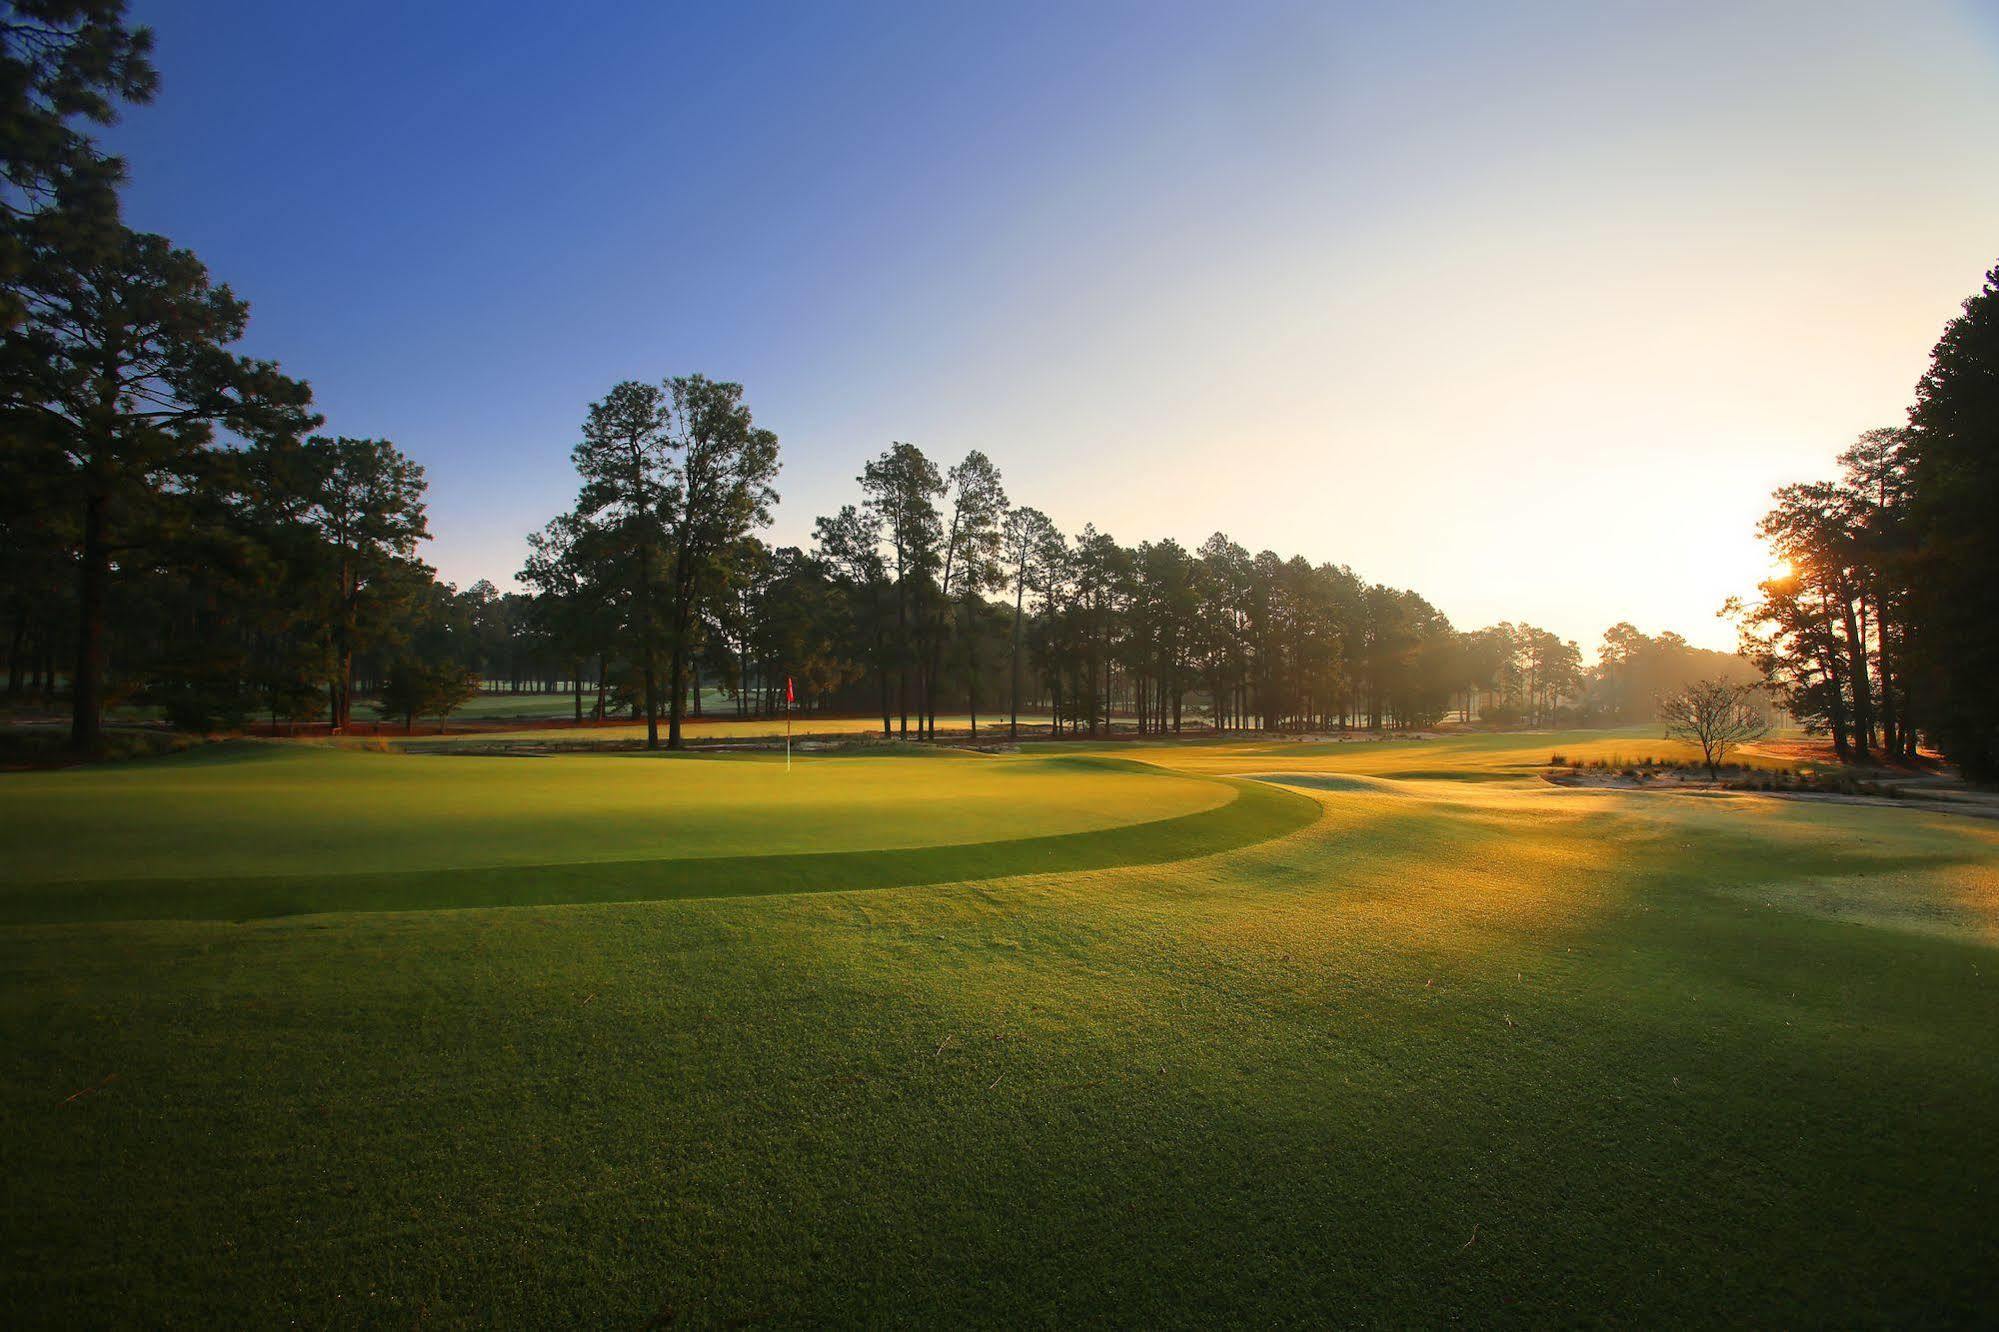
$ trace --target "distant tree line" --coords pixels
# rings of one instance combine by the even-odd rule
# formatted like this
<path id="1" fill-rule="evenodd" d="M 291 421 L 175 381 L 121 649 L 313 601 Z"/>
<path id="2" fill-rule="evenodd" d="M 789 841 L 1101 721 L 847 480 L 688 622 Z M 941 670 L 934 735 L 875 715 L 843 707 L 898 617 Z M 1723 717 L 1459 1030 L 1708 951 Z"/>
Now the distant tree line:
<path id="1" fill-rule="evenodd" d="M 1125 547 L 1091 526 L 1067 537 L 1038 510 L 1010 504 L 997 468 L 977 450 L 947 469 L 900 441 L 863 467 L 857 501 L 818 521 L 812 549 L 769 548 L 750 530 L 764 517 L 777 453 L 746 427 L 721 431 L 708 452 L 727 463 L 707 488 L 730 495 L 708 537 L 687 541 L 693 435 L 669 419 L 699 417 L 671 402 L 718 389 L 730 404 L 740 390 L 693 381 L 620 385 L 590 410 L 575 458 L 583 482 L 577 504 L 538 533 L 522 581 L 536 591 L 537 622 L 603 675 L 636 674 L 641 715 L 669 717 L 669 747 L 690 694 L 704 680 L 744 701 L 770 702 L 792 678 L 804 707 L 876 712 L 886 735 L 935 737 L 944 712 L 1017 725 L 1023 707 L 1051 713 L 1056 729 L 1100 735 L 1114 713 L 1132 718 L 1140 733 L 1180 732 L 1193 696 L 1207 700 L 1206 724 L 1227 728 L 1418 726 L 1438 717 L 1461 689 L 1477 686 L 1463 638 L 1417 594 L 1366 584 L 1346 569 L 1249 551 L 1219 535 L 1192 552 L 1170 539 Z"/>
<path id="2" fill-rule="evenodd" d="M 1181 734 L 1189 722 L 1219 730 L 1410 729 L 1456 714 L 1509 724 L 1651 719 L 1658 693 L 1718 669 L 1753 675 L 1742 661 L 1616 625 L 1595 671 L 1584 670 L 1578 646 L 1536 626 L 1506 624 L 1464 633 L 1417 593 L 1366 582 L 1348 568 L 1250 550 L 1218 533 L 1192 551 L 1171 539 L 1124 545 L 1090 525 L 1066 535 L 1038 509 L 1011 503 L 997 467 L 978 450 L 947 467 L 900 441 L 862 467 L 855 501 L 818 520 L 811 548 L 771 548 L 755 534 L 773 497 L 776 444 L 751 427 L 737 387 L 696 379 L 620 384 L 588 411 L 574 456 L 581 482 L 577 503 L 530 538 L 531 556 L 519 579 L 533 591 L 527 622 L 571 664 L 571 678 L 598 680 L 593 716 L 628 708 L 633 716 L 668 720 L 667 746 L 678 744 L 678 718 L 700 708 L 703 687 L 719 690 L 745 712 L 774 710 L 792 680 L 802 709 L 877 714 L 885 737 L 935 738 L 943 715 L 1017 731 L 1024 711 L 1061 733 L 1104 735 L 1115 717 L 1141 734 Z M 714 516 L 698 520 L 689 495 L 709 494 Z M 681 535 L 696 520 L 710 525 L 697 540 Z"/>
<path id="3" fill-rule="evenodd" d="M 1582 701 L 1585 717 L 1612 722 L 1644 722 L 1657 718 L 1662 702 L 1681 695 L 1688 686 L 1698 683 L 1748 684 L 1762 682 L 1757 665 L 1740 655 L 1695 647 L 1673 631 L 1649 637 L 1628 623 L 1618 623 L 1605 632 L 1594 669 L 1589 673 Z"/>
<path id="4" fill-rule="evenodd" d="M 1999 778 L 1999 482 L 1999 266 L 1938 341 L 1904 426 L 1869 430 L 1841 455 L 1837 480 L 1784 486 L 1759 529 L 1785 570 L 1762 583 L 1755 599 L 1732 606 L 1743 628 L 1745 651 L 1757 661 L 1793 715 L 1829 736 L 1842 758 L 1906 760 L 1925 738 L 1974 778 Z"/>
<path id="5" fill-rule="evenodd" d="M 235 351 L 249 308 L 189 251 L 123 225 L 117 201 L 125 166 L 99 149 L 88 130 L 154 94 L 150 33 L 127 26 L 121 0 L 0 2 L 0 636 L 10 697 L 68 695 L 74 745 L 95 748 L 107 706 L 147 703 L 189 729 L 226 729 L 256 718 L 351 725 L 358 699 L 405 723 L 451 709 L 484 680 L 572 692 L 575 716 L 643 718 L 652 744 L 680 745 L 684 720 L 718 691 L 740 712 L 775 710 L 793 679 L 801 707 L 880 715 L 884 735 L 934 737 L 945 714 L 1017 730 L 1024 711 L 1065 733 L 1104 734 L 1115 717 L 1141 731 L 1422 727 L 1449 714 L 1522 724 L 1650 716 L 1646 694 L 1698 673 L 1685 643 L 1614 628 L 1597 671 L 1585 672 L 1576 644 L 1528 624 L 1461 632 L 1418 593 L 1368 582 L 1347 568 L 1247 548 L 1219 533 L 1191 550 L 1170 539 L 1123 545 L 1091 525 L 1065 535 L 1040 511 L 1010 501 L 997 468 L 977 451 L 946 467 L 898 442 L 862 468 L 853 502 L 818 520 L 810 548 L 774 548 L 759 537 L 777 497 L 778 439 L 753 421 L 741 386 L 693 375 L 620 383 L 586 412 L 575 449 L 576 501 L 531 537 L 517 592 L 446 586 L 417 555 L 428 534 L 423 469 L 388 441 L 325 435 L 307 383 Z"/>

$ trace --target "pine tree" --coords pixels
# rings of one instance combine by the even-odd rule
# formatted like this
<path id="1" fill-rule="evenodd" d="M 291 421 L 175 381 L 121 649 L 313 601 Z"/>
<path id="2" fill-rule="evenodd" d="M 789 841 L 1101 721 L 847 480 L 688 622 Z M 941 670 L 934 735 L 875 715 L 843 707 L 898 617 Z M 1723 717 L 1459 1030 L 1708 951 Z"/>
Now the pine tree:
<path id="1" fill-rule="evenodd" d="M 1976 779 L 1999 778 L 1999 607 L 1999 266 L 1995 266 L 1937 343 L 1910 415 L 1912 467 L 1909 480 L 1916 545 L 1912 581 L 1912 650 L 1928 724 L 1942 752 Z"/>

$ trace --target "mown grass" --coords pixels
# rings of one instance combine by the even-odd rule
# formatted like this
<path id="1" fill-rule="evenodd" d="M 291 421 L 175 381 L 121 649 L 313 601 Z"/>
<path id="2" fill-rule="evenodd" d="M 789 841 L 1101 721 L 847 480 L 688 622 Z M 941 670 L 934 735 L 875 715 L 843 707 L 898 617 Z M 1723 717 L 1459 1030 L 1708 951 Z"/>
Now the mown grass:
<path id="1" fill-rule="evenodd" d="M 0 924 L 167 919 L 238 920 L 329 911 L 396 911 L 735 896 L 909 886 L 1025 874 L 1166 862 L 1252 844 L 1306 825 L 1317 811 L 1295 793 L 1249 782 L 1188 782 L 1161 771 L 1104 759 L 1020 760 L 1001 770 L 1010 778 L 1026 778 L 1078 802 L 1056 811 L 1041 797 L 1022 802 L 1008 789 L 977 780 L 988 773 L 967 767 L 934 774 L 926 794 L 951 790 L 955 802 L 928 801 L 930 844 L 758 854 L 672 854 L 680 846 L 668 835 L 657 856 L 341 873 L 293 867 L 278 847 L 263 848 L 272 868 L 261 874 L 127 877 L 0 883 Z M 973 799 L 1014 801 L 1005 818 L 1021 835 L 995 840 L 949 841 L 985 823 L 952 817 Z M 847 789 L 872 791 L 872 799 L 914 802 L 909 792 L 869 771 L 849 771 Z M 785 844 L 798 830 L 783 826 L 791 811 L 764 814 L 776 826 L 766 838 L 745 827 L 739 846 Z M 819 840 L 837 846 L 869 832 L 893 843 L 893 820 L 860 818 L 859 826 Z M 1034 835 L 1038 828 L 1100 822 L 1112 809 L 1131 820 L 1120 825 Z M 813 790 L 799 780 L 784 790 Z"/>
<path id="2" fill-rule="evenodd" d="M 1666 762 L 1699 761 L 1700 749 L 1684 742 L 1660 739 L 1658 727 L 1627 727 L 1609 731 L 1500 732 L 1451 732 L 1419 739 L 1405 737 L 1334 740 L 1315 737 L 1217 737 L 1203 740 L 1121 742 L 1111 745 L 1039 742 L 1022 746 L 1026 752 L 1113 752 L 1183 770 L 1231 773 L 1258 772 L 1336 772 L 1395 778 L 1472 780 L 1530 776 L 1544 770 L 1555 753 L 1572 762 L 1586 762 L 1630 754 L 1651 754 Z M 1766 762 L 1747 752 L 1730 760 L 1752 765 Z"/>
<path id="3" fill-rule="evenodd" d="M 11 775 L 4 786 L 10 816 L 0 828 L 0 889 L 38 882 L 352 874 L 909 848 L 1083 832 L 1200 812 L 1229 802 L 1232 790 L 1205 777 L 1169 773 L 1152 766 L 1063 755 L 1028 757 L 929 751 L 931 758 L 800 758 L 787 770 L 781 757 L 613 753 L 549 757 L 423 756 L 251 741 L 209 746 L 164 760 Z"/>
<path id="4" fill-rule="evenodd" d="M 1977 1322 L 1991 1307 L 1988 1231 L 1999 1123 L 1999 827 L 1940 815 L 1767 799 L 1556 790 L 1534 780 L 1432 781 L 1222 754 L 1220 744 L 1148 754 L 1212 771 L 1301 771 L 1320 784 L 1310 825 L 1204 857 L 949 885 L 622 904 L 323 914 L 278 920 L 51 923 L 0 928 L 0 1161 L 7 1256 L 0 1295 L 23 1321 L 732 1323 Z M 1487 769 L 1431 749 L 1386 771 Z M 382 758 L 446 775 L 459 760 Z M 897 760 L 939 774 L 981 760 Z"/>
<path id="5" fill-rule="evenodd" d="M 514 692 L 496 688 L 480 692 L 454 709 L 450 719 L 479 720 L 503 719 L 572 718 L 576 711 L 576 699 L 572 692 L 540 693 Z M 710 714 L 732 714 L 736 702 L 719 689 L 705 688 L 701 691 L 703 709 Z M 582 709 L 587 716 L 594 708 L 596 703 L 595 687 L 586 687 L 582 696 Z"/>
<path id="6" fill-rule="evenodd" d="M 547 741 L 572 740 L 608 743 L 643 740 L 647 731 L 643 721 L 614 721 L 577 728 L 539 728 L 513 731 L 487 730 L 422 739 L 424 745 L 457 743 L 474 744 L 502 741 Z M 726 709 L 717 709 L 701 717 L 687 717 L 683 724 L 684 737 L 691 743 L 781 739 L 787 730 L 784 716 L 738 718 Z M 822 716 L 800 712 L 791 717 L 791 732 L 795 740 L 828 738 L 882 736 L 880 718 Z M 1007 734 L 1007 719 L 989 715 L 979 718 L 979 739 L 1001 741 Z M 966 714 L 938 718 L 940 732 L 961 736 L 968 733 L 972 719 Z M 1023 727 L 1046 728 L 1046 718 L 1022 718 Z M 658 728 L 663 739 L 668 728 L 663 720 Z"/>
<path id="7" fill-rule="evenodd" d="M 480 693 L 458 705 L 451 714 L 452 719 L 467 720 L 559 718 L 573 718 L 576 709 L 573 695 L 565 693 L 516 693 L 493 691 Z M 583 706 L 586 715 L 595 705 L 595 693 L 592 689 L 584 695 Z"/>

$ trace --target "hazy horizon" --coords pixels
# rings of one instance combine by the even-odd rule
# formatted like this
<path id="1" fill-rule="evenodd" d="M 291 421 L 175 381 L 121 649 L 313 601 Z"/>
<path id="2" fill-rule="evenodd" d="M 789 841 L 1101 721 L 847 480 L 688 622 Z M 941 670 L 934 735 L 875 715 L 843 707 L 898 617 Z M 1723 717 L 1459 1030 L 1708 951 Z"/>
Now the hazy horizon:
<path id="1" fill-rule="evenodd" d="M 163 93 L 111 136 L 133 165 L 127 217 L 195 249 L 254 309 L 248 348 L 313 381 L 329 433 L 391 437 L 430 473 L 432 559 L 446 580 L 509 583 L 534 529 L 574 498 L 568 453 L 587 404 L 617 380 L 694 372 L 736 380 L 784 448 L 776 542 L 808 544 L 813 518 L 852 499 L 863 460 L 904 439 L 946 463 L 977 447 L 1000 465 L 1010 493 L 1072 532 L 1089 521 L 1127 542 L 1214 532 L 1421 592 L 1463 628 L 1528 619 L 1592 648 L 1610 622 L 1732 647 L 1716 609 L 1766 567 L 1752 530 L 1774 485 L 1831 472 L 1833 456 L 1863 428 L 1899 423 L 1936 336 L 1999 253 L 1999 23 L 1973 4 L 1697 6 L 1658 13 L 1441 6 L 1392 14 L 1268 6 L 1247 14 L 1189 7 L 596 15 L 352 6 L 333 13 L 140 1 L 133 17 L 157 28 Z"/>

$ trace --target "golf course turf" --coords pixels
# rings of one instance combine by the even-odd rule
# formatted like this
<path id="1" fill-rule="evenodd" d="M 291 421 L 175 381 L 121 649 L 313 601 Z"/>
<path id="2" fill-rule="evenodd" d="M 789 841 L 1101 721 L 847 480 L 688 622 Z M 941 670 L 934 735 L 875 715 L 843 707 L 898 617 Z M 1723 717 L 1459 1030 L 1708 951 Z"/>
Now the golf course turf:
<path id="1" fill-rule="evenodd" d="M 248 745 L 106 768 L 0 775 L 0 1042 L 5 1305 L 26 1322 L 926 1323 L 1976 1323 L 1993 1311 L 1990 1223 L 1999 1194 L 1999 824 L 1929 812 L 1775 798 L 1553 788 L 1534 775 L 1550 754 L 1665 752 L 1643 736 L 1571 734 L 1340 745 L 1261 741 L 798 760 L 590 755 L 496 759 Z"/>
<path id="2" fill-rule="evenodd" d="M 921 757 L 809 759 L 789 769 L 769 756 L 720 758 L 619 755 L 537 761 L 473 756 L 432 758 L 262 745 L 180 757 L 171 795 L 158 789 L 159 771 L 58 771 L 20 794 L 25 819 L 0 841 L 16 841 L 0 890 L 0 923 L 160 918 L 233 919 L 322 911 L 504 906 L 874 888 L 1177 860 L 1248 844 L 1304 826 L 1318 811 L 1307 798 L 1256 783 L 1185 775 L 1105 756 L 1003 757 L 926 750 Z M 45 849 L 51 830 L 65 830 L 80 852 L 59 858 Z M 202 875 L 133 873 L 157 863 L 210 871 Z M 62 879 L 25 878 L 61 866 Z"/>

